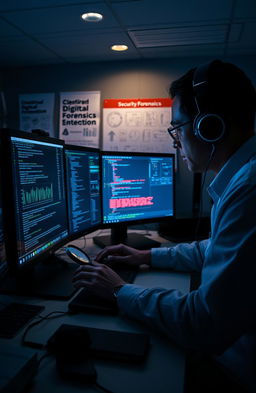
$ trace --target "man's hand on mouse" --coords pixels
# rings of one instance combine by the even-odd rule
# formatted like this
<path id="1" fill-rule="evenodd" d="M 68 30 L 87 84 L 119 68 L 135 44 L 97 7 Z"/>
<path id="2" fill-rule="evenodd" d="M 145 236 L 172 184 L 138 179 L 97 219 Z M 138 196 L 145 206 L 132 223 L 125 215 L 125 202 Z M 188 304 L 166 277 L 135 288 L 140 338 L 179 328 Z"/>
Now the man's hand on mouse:
<path id="1" fill-rule="evenodd" d="M 87 287 L 98 296 L 106 299 L 113 300 L 114 298 L 113 294 L 115 288 L 120 286 L 126 284 L 126 282 L 122 280 L 120 276 L 116 273 L 109 267 L 104 264 L 95 264 L 91 265 L 85 265 L 81 266 L 77 269 L 73 278 L 73 283 L 76 288 Z"/>

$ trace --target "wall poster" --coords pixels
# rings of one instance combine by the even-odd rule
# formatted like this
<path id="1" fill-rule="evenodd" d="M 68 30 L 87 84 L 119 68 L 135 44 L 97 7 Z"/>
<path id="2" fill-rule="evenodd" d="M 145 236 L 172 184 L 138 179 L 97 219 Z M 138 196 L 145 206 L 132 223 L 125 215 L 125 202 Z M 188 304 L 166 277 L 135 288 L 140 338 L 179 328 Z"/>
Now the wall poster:
<path id="1" fill-rule="evenodd" d="M 79 92 L 64 92 L 60 93 L 60 114 L 59 137 L 60 139 L 64 139 L 66 143 L 70 144 L 99 148 L 99 135 L 100 113 L 100 91 L 81 91 Z"/>
<path id="2" fill-rule="evenodd" d="M 103 117 L 103 150 L 110 151 L 149 152 L 175 153 L 170 137 L 166 129 L 170 126 L 171 114 L 171 106 L 172 102 L 170 98 L 159 98 L 151 99 L 108 99 L 104 100 Z"/>
<path id="3" fill-rule="evenodd" d="M 19 128 L 24 131 L 30 131 L 34 129 L 40 129 L 48 132 L 50 136 L 54 136 L 54 122 L 53 124 L 54 116 L 54 93 L 37 93 L 35 94 L 21 94 L 19 97 Z"/>

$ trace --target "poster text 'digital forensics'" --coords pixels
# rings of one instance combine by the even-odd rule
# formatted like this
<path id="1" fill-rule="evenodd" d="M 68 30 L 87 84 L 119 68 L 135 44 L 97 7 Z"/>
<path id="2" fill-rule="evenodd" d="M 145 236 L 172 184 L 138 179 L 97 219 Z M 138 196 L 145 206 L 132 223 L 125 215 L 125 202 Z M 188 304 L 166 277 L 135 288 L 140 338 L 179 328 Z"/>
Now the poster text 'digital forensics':
<path id="1" fill-rule="evenodd" d="M 65 140 L 65 143 L 83 146 L 99 147 L 99 135 L 100 113 L 100 91 L 89 91 L 87 92 L 74 92 L 60 93 L 60 138 Z"/>

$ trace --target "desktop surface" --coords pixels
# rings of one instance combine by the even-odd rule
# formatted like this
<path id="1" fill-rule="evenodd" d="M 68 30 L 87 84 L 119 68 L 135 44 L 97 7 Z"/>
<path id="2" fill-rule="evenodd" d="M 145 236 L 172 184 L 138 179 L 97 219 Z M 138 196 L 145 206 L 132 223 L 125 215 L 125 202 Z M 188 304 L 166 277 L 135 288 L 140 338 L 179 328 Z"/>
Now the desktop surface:
<path id="1" fill-rule="evenodd" d="M 170 393 L 182 393 L 183 389 L 185 358 L 185 352 L 179 348 L 161 334 L 149 330 L 141 324 L 118 315 L 107 315 L 91 313 L 84 313 L 70 314 L 66 313 L 56 318 L 44 321 L 30 330 L 26 336 L 26 341 L 36 348 L 40 357 L 44 352 L 42 348 L 61 324 L 68 324 L 103 329 L 108 329 L 112 331 L 145 333 L 150 334 L 150 348 L 145 360 L 141 363 L 130 363 L 113 360 L 95 359 L 95 366 L 98 376 L 97 382 L 109 389 L 114 393 L 129 393 L 133 392 L 148 393 Z M 75 393 L 84 392 L 95 393 L 95 387 L 64 380 L 56 372 L 54 356 L 49 356 L 42 361 L 32 387 L 28 392 L 33 393 L 47 393 L 51 391 L 58 393 L 70 392 Z M 147 287 L 162 286 L 168 289 L 176 288 L 184 292 L 189 291 L 189 275 L 159 270 L 155 271 L 151 270 L 138 273 L 134 283 Z M 33 298 L 3 295 L 1 301 L 17 300 L 45 306 L 44 315 L 54 311 L 67 312 L 69 301 L 59 300 L 45 300 L 37 298 Z M 97 247 L 93 244 L 92 237 L 88 237 L 86 243 L 86 249 L 91 256 L 96 255 L 98 251 Z M 23 332 L 22 332 L 10 341 L 19 345 Z M 84 247 L 84 239 L 79 239 L 75 244 L 80 247 Z"/>

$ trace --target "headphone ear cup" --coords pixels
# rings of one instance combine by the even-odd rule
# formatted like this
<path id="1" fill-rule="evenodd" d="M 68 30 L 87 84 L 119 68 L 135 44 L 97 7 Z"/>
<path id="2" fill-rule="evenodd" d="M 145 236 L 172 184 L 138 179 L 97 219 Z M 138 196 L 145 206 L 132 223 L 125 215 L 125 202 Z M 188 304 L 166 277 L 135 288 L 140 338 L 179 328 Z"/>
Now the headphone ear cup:
<path id="1" fill-rule="evenodd" d="M 206 114 L 205 113 L 197 115 L 194 121 L 194 133 L 197 138 L 205 142 L 214 143 L 220 141 L 223 137 L 225 133 L 225 124 L 223 120 L 219 115 L 215 114 Z"/>

